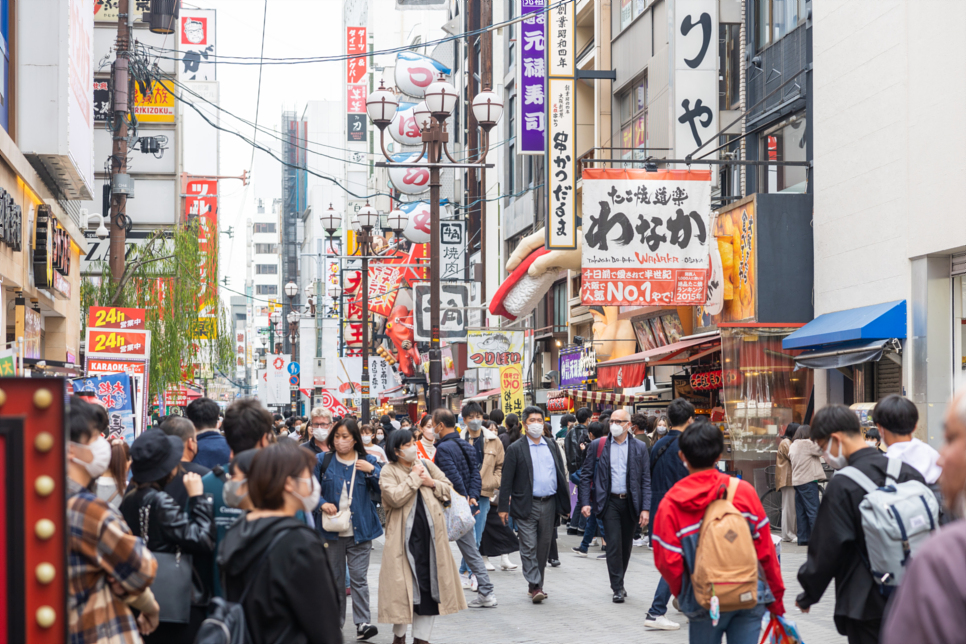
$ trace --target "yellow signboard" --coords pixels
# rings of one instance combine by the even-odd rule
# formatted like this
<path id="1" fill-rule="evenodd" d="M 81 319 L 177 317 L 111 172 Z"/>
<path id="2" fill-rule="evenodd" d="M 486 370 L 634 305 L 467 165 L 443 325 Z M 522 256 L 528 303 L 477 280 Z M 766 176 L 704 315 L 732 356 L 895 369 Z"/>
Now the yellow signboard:
<path id="1" fill-rule="evenodd" d="M 141 83 L 135 83 L 135 99 L 134 114 L 139 122 L 164 123 L 175 123 L 175 95 L 172 81 L 152 81 L 149 85 L 145 85 L 146 92 L 142 93 L 142 87 Z"/>
<path id="2" fill-rule="evenodd" d="M 203 318 L 199 317 L 192 331 L 192 338 L 198 340 L 210 340 L 217 339 L 217 318 Z"/>
<path id="3" fill-rule="evenodd" d="M 500 366 L 501 409 L 506 414 L 514 413 L 520 418 L 525 407 L 523 389 L 522 368 L 520 364 Z"/>

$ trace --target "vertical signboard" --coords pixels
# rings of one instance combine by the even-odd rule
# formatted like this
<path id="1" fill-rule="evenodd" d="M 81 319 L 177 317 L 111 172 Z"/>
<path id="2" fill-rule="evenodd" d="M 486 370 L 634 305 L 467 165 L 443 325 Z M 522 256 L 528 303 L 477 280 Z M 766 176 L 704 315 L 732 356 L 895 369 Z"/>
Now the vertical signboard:
<path id="1" fill-rule="evenodd" d="M 517 42 L 518 56 L 516 85 L 518 89 L 517 102 L 517 121 L 519 130 L 517 154 L 544 154 L 546 123 L 545 85 L 547 76 L 545 19 L 546 15 L 543 11 L 545 0 L 513 0 L 521 3 L 518 7 L 520 15 L 535 14 L 519 23 L 520 36 Z"/>
<path id="2" fill-rule="evenodd" d="M 673 95 L 672 128 L 674 132 L 674 158 L 682 159 L 713 138 L 718 130 L 718 56 L 717 45 L 718 23 L 718 0 L 675 0 L 669 41 L 673 44 Z M 705 149 L 716 147 L 713 141 Z"/>
<path id="3" fill-rule="evenodd" d="M 347 142 L 365 142 L 367 128 L 365 112 L 365 80 L 367 73 L 367 28 L 350 26 L 346 30 L 346 72 L 347 92 L 346 96 L 347 118 L 346 124 Z"/>
<path id="4" fill-rule="evenodd" d="M 521 418 L 524 407 L 524 400 L 522 370 L 522 366 L 519 364 L 500 366 L 500 387 L 501 405 L 502 411 L 506 414 L 515 414 Z"/>
<path id="5" fill-rule="evenodd" d="M 547 66 L 548 72 L 546 110 L 547 135 L 546 148 L 546 181 L 548 200 L 546 229 L 546 248 L 553 250 L 574 250 L 577 245 L 576 218 L 576 138 L 575 116 L 574 3 L 564 3 L 546 13 Z"/>
<path id="6" fill-rule="evenodd" d="M 215 41 L 216 35 L 216 11 L 212 9 L 202 10 L 192 10 L 182 9 L 179 18 L 179 31 L 181 67 L 180 71 L 182 80 L 216 81 Z"/>
<path id="7" fill-rule="evenodd" d="M 442 221 L 440 227 L 441 279 L 461 281 L 466 280 L 466 226 L 464 221 Z"/>
<path id="8" fill-rule="evenodd" d="M 355 27 L 351 26 L 347 28 L 346 52 L 349 57 L 347 60 L 347 83 L 351 85 L 363 82 L 367 71 L 367 58 L 365 57 L 367 44 L 366 27 Z"/>
<path id="9" fill-rule="evenodd" d="M 199 259 L 199 280 L 200 284 L 198 317 L 214 321 L 203 326 L 208 328 L 198 330 L 194 337 L 198 339 L 213 339 L 212 327 L 218 326 L 214 323 L 218 314 L 217 269 L 216 245 L 218 232 L 217 219 L 217 180 L 190 179 L 187 184 L 187 197 L 185 198 L 186 220 L 198 219 Z"/>

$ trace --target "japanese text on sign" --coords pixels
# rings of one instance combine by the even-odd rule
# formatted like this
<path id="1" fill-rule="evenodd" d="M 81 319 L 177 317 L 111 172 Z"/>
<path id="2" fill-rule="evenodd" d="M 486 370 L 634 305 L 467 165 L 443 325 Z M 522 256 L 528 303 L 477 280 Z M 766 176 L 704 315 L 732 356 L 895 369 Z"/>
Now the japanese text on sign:
<path id="1" fill-rule="evenodd" d="M 518 363 L 517 365 L 500 366 L 500 386 L 501 406 L 504 413 L 507 414 L 514 413 L 521 417 L 524 407 L 523 383 L 522 376 L 522 367 Z"/>
<path id="2" fill-rule="evenodd" d="M 127 329 L 143 329 L 145 325 L 145 309 L 135 308 L 101 307 L 89 307 L 87 326 L 96 328 Z"/>
<path id="3" fill-rule="evenodd" d="M 584 172 L 583 205 L 584 220 L 583 233 L 581 301 L 585 305 L 702 305 L 706 296 L 709 249 L 708 219 L 710 212 L 710 172 L 674 170 L 652 173 L 636 170 L 607 170 L 589 169 Z"/>
<path id="4" fill-rule="evenodd" d="M 521 364 L 524 345 L 524 331 L 516 331 L 476 329 L 468 331 L 468 347 L 467 352 L 469 361 L 481 367 L 490 367 L 517 364 Z"/>
<path id="5" fill-rule="evenodd" d="M 355 55 L 359 56 L 347 59 L 347 82 L 350 84 L 360 83 L 366 75 L 367 67 L 367 59 L 365 56 L 367 48 L 366 27 L 347 27 L 346 53 L 350 56 Z"/>
<path id="6" fill-rule="evenodd" d="M 520 22 L 520 39 L 518 43 L 520 62 L 517 66 L 517 86 L 520 92 L 516 101 L 518 111 L 517 122 L 521 124 L 520 128 L 518 154 L 544 154 L 545 150 L 546 111 L 545 98 L 545 83 L 547 75 L 546 56 L 546 41 L 544 0 L 519 0 L 520 4 L 519 9 L 520 15 L 536 14 Z"/>
<path id="7" fill-rule="evenodd" d="M 716 47 L 718 28 L 718 0 L 677 0 L 674 4 L 670 38 L 673 45 L 673 114 L 675 158 L 684 158 L 714 137 L 718 129 L 718 57 Z"/>
<path id="8" fill-rule="evenodd" d="M 547 14 L 546 25 L 546 41 L 548 45 L 548 76 L 553 77 L 574 77 L 574 71 L 574 2 L 568 2 L 558 6 Z"/>
<path id="9" fill-rule="evenodd" d="M 548 117 L 550 124 L 548 146 L 547 181 L 549 204 L 546 230 L 547 242 L 546 246 L 550 249 L 576 249 L 575 162 L 576 155 L 574 145 L 575 133 L 573 103 L 574 80 L 551 78 L 548 82 L 550 102 L 548 108 Z"/>

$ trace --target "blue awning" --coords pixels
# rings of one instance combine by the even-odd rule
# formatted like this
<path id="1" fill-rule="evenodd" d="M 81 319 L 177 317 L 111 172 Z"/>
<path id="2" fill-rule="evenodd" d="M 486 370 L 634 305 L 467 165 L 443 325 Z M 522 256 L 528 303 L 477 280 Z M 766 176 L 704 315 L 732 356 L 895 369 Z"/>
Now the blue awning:
<path id="1" fill-rule="evenodd" d="M 782 343 L 783 349 L 790 350 L 809 349 L 839 343 L 863 340 L 905 339 L 907 323 L 906 300 L 900 300 L 891 302 L 846 310 L 821 315 L 785 338 Z"/>

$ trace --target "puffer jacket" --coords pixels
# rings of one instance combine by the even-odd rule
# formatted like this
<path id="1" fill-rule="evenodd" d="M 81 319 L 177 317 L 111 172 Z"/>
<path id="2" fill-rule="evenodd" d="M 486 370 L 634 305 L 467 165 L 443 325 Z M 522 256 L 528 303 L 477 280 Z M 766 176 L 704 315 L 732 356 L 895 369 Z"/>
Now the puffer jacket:
<path id="1" fill-rule="evenodd" d="M 436 465 L 451 482 L 454 490 L 466 498 L 478 501 L 481 493 L 481 478 L 475 450 L 454 431 L 444 437 L 438 439 L 433 461 Z"/>
<path id="2" fill-rule="evenodd" d="M 483 462 L 480 467 L 481 485 L 481 496 L 489 498 L 493 497 L 500 487 L 505 450 L 501 440 L 498 435 L 486 428 L 482 428 L 482 437 L 484 441 L 483 452 Z M 463 440 L 469 442 L 468 430 L 464 430 L 462 434 Z"/>

